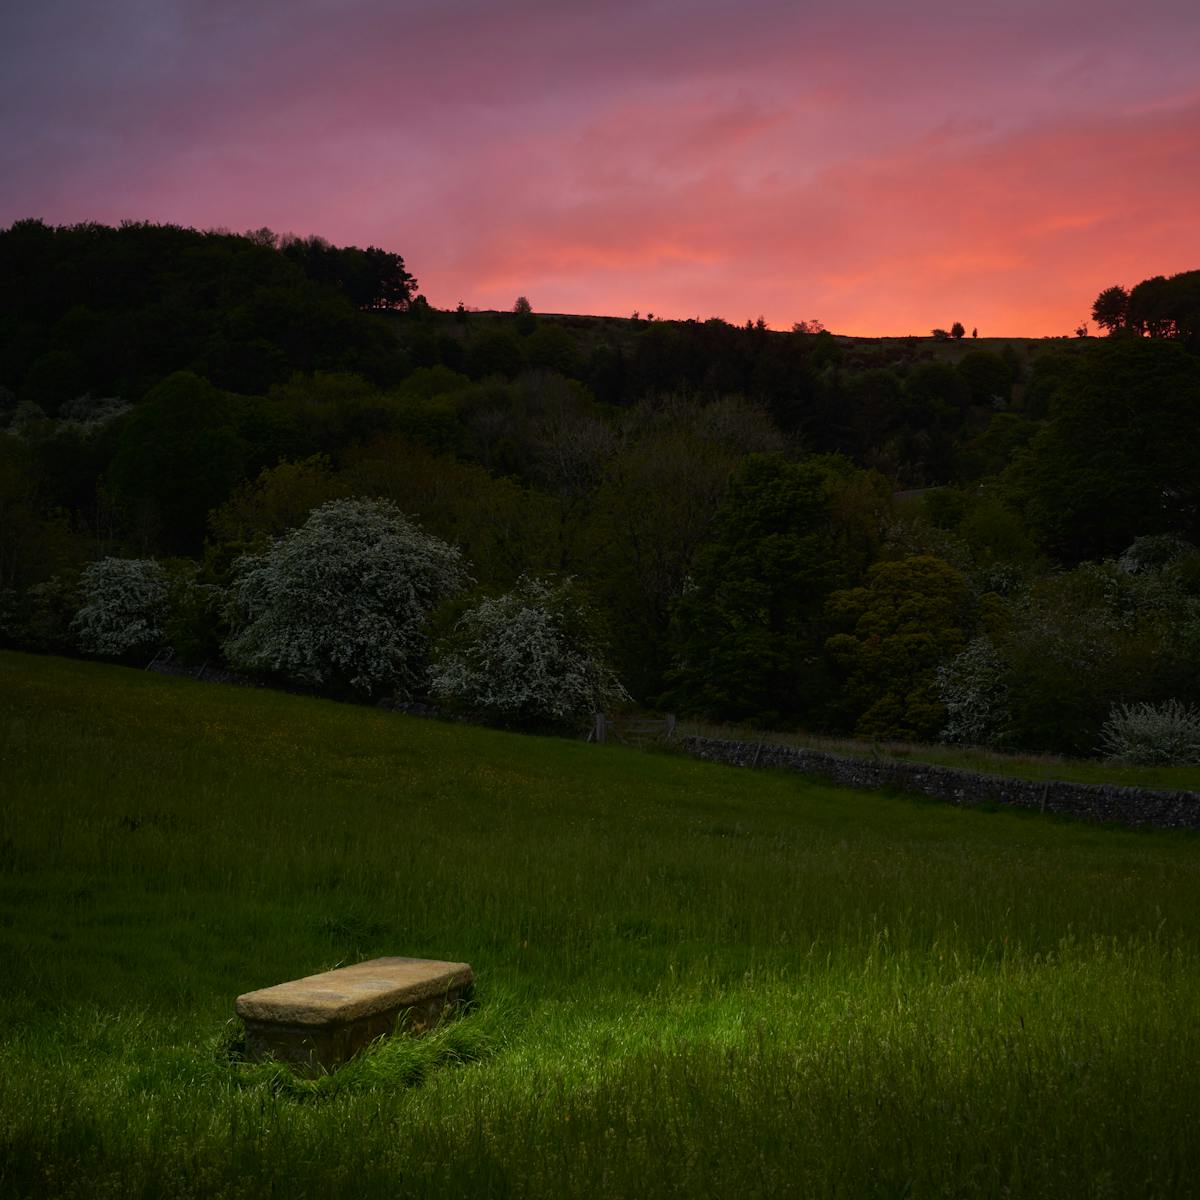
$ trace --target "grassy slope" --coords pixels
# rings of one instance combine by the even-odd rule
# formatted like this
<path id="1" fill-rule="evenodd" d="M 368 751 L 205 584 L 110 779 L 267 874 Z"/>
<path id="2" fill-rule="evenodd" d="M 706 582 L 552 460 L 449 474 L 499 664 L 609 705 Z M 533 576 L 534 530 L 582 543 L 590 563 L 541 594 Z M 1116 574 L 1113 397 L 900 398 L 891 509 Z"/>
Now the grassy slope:
<path id="1" fill-rule="evenodd" d="M 1193 1126 L 1200 1113 L 1200 868 L 1195 837 L 1115 831 L 818 787 L 788 774 L 745 773 L 664 755 L 508 736 L 281 695 L 214 687 L 86 664 L 0 654 L 0 1193 L 381 1195 L 1186 1195 L 1200 1168 Z M 216 1050 L 237 992 L 381 952 L 469 959 L 480 973 L 480 1010 L 423 1044 L 400 1039 L 311 1089 L 230 1064 Z"/>

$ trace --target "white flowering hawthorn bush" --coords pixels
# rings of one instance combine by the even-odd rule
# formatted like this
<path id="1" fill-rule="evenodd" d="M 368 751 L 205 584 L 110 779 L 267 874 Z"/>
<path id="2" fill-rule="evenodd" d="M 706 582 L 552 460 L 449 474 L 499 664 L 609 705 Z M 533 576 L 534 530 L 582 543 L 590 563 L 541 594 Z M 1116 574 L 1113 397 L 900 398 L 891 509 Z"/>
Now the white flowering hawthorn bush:
<path id="1" fill-rule="evenodd" d="M 430 676 L 431 690 L 441 701 L 503 724 L 530 726 L 565 726 L 609 705 L 628 700 L 628 694 L 605 662 L 589 630 L 590 617 L 568 581 L 556 586 L 539 578 L 522 577 L 509 593 L 483 599 L 466 611 L 437 650 Z"/>
<path id="2" fill-rule="evenodd" d="M 164 626 L 167 618 L 169 585 L 167 573 L 156 560 L 107 557 L 90 564 L 81 572 L 79 583 L 81 603 L 71 624 L 79 648 L 88 653 L 116 657 L 153 651 L 165 640 Z"/>
<path id="3" fill-rule="evenodd" d="M 1169 700 L 1158 704 L 1146 703 L 1113 706 L 1101 732 L 1101 750 L 1110 758 L 1135 765 L 1200 765 L 1200 708 L 1184 704 L 1176 700 Z"/>
<path id="4" fill-rule="evenodd" d="M 272 672 L 303 684 L 324 688 L 349 689 L 365 697 L 387 692 L 404 697 L 421 681 L 428 648 L 426 622 L 434 608 L 469 583 L 459 550 L 420 529 L 390 501 L 360 498 L 332 500 L 313 510 L 303 526 L 288 532 L 263 553 L 239 558 L 230 592 L 233 632 L 223 647 L 231 663 L 242 668 Z"/>
<path id="5" fill-rule="evenodd" d="M 940 735 L 943 741 L 980 745 L 996 744 L 1009 722 L 1008 699 L 1005 666 L 996 648 L 987 637 L 976 637 L 957 655 L 937 670 L 937 693 L 946 714 L 946 722 Z"/>

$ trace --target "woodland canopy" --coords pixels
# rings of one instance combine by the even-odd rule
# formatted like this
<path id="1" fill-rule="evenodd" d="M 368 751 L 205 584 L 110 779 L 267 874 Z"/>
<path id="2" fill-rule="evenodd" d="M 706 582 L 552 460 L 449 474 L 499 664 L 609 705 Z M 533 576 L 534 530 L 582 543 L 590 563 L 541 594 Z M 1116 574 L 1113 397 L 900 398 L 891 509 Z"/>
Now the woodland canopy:
<path id="1" fill-rule="evenodd" d="M 842 338 L 809 321 L 782 333 L 757 322 L 542 316 L 525 297 L 507 313 L 439 312 L 425 303 L 399 254 L 259 231 L 241 235 L 148 224 L 53 226 L 24 220 L 0 235 L 0 638 L 28 648 L 138 656 L 171 645 L 179 656 L 215 659 L 244 636 L 246 563 L 264 563 L 330 504 L 385 500 L 420 544 L 454 546 L 475 586 L 405 634 L 425 647 L 492 596 L 521 596 L 522 578 L 578 596 L 590 655 L 601 651 L 637 703 L 764 725 L 846 731 L 873 738 L 957 736 L 1037 749 L 1094 753 L 1112 706 L 1200 702 L 1200 501 L 1193 461 L 1200 430 L 1195 270 L 1101 293 L 1093 315 L 1111 337 L 1046 339 Z M 97 586 L 152 579 L 155 609 L 128 643 L 95 622 Z M 382 672 L 367 690 L 419 693 L 425 676 Z"/>

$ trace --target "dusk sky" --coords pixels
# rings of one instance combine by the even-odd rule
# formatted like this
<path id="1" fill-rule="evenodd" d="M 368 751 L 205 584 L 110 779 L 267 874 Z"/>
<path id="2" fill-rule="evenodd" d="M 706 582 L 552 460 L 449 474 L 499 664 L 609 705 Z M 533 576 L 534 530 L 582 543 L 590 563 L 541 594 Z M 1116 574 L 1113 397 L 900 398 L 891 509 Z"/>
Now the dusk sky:
<path id="1" fill-rule="evenodd" d="M 766 319 L 777 330 L 813 316 L 842 334 L 918 334 L 959 320 L 982 335 L 1071 333 L 1102 287 L 1200 267 L 1200 4 L 1190 0 L 1109 3 L 841 0 L 837 3 L 574 3 L 567 0 L 287 0 L 42 0 L 4 6 L 0 19 L 0 226 L 34 215 L 53 223 L 145 219 L 197 226 L 318 233 L 338 244 L 376 244 L 401 253 L 432 304 L 507 308 L 523 293 L 538 311 Z"/>

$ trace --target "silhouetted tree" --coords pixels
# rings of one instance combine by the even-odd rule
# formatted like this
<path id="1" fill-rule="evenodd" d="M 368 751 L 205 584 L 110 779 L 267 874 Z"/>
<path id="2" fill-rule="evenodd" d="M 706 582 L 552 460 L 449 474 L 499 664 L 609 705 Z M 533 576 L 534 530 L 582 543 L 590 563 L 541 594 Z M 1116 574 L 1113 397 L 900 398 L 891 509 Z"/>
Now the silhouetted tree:
<path id="1" fill-rule="evenodd" d="M 1115 285 L 1103 290 L 1096 299 L 1092 308 L 1092 318 L 1100 327 L 1105 329 L 1111 334 L 1125 327 L 1128 321 L 1129 311 L 1129 293 L 1121 286 Z"/>

